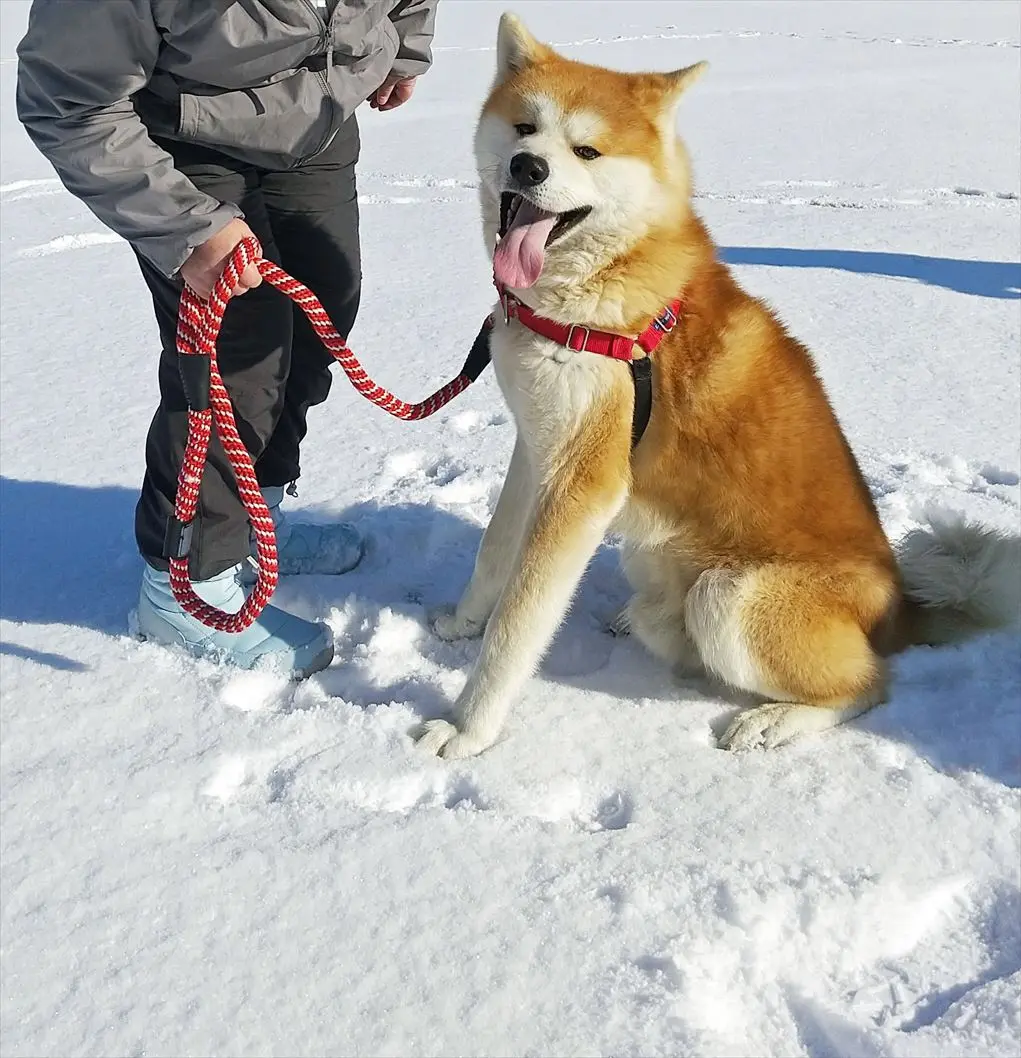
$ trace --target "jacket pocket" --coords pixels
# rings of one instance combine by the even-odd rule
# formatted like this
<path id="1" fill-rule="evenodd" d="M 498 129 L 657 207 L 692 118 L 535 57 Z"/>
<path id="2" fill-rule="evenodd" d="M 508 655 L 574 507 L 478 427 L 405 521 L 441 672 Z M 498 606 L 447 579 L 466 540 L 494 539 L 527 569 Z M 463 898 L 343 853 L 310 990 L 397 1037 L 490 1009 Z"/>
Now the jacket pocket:
<path id="1" fill-rule="evenodd" d="M 300 68 L 270 83 L 252 88 L 206 94 L 182 93 L 180 97 L 180 119 L 178 135 L 183 140 L 235 151 L 273 155 L 293 159 L 306 157 L 318 150 L 329 137 L 335 120 L 333 102 L 326 91 L 323 77 L 308 69 Z"/>

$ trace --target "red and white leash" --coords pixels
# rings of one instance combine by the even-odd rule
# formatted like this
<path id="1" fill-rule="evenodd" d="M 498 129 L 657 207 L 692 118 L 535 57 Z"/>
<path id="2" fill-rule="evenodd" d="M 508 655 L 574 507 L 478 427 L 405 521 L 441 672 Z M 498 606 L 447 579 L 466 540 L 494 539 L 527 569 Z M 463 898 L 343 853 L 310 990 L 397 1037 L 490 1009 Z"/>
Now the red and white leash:
<path id="1" fill-rule="evenodd" d="M 465 390 L 474 378 L 464 371 L 422 402 L 411 404 L 404 402 L 371 380 L 333 325 L 318 299 L 306 286 L 263 257 L 257 240 L 248 237 L 236 247 L 207 302 L 202 300 L 185 285 L 180 301 L 176 348 L 181 357 L 205 357 L 208 361 L 208 398 L 203 383 L 188 385 L 188 436 L 179 477 L 173 521 L 167 536 L 172 594 L 185 611 L 210 628 L 229 633 L 242 632 L 256 620 L 276 588 L 279 574 L 274 524 L 257 481 L 252 458 L 238 434 L 233 409 L 218 367 L 216 343 L 226 309 L 243 271 L 254 261 L 263 279 L 300 307 L 326 348 L 338 362 L 356 390 L 373 403 L 398 419 L 417 420 L 429 417 Z M 241 610 L 232 615 L 207 604 L 194 592 L 189 573 L 189 548 L 211 433 L 214 424 L 236 479 L 239 494 L 255 535 L 258 579 Z"/>

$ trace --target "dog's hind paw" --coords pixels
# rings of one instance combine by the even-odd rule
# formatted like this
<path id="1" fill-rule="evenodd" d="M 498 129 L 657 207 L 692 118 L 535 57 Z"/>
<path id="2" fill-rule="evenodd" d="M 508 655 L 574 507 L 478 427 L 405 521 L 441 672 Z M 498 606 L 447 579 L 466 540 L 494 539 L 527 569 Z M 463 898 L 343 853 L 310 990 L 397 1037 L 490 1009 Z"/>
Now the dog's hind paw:
<path id="1" fill-rule="evenodd" d="M 487 748 L 489 744 L 460 732 L 455 725 L 445 720 L 437 719 L 424 722 L 416 735 L 417 747 L 425 752 L 439 756 L 446 760 L 463 759 L 477 755 Z"/>
<path id="2" fill-rule="evenodd" d="M 865 712 L 870 706 L 867 702 L 856 703 L 843 707 L 811 706 L 799 703 L 780 703 L 764 704 L 741 713 L 730 724 L 718 742 L 720 748 L 738 751 L 760 748 L 771 749 L 785 744 L 801 736 L 821 733 Z"/>
<path id="3" fill-rule="evenodd" d="M 729 725 L 719 741 L 719 748 L 741 751 L 759 748 L 773 748 L 795 737 L 798 731 L 790 729 L 790 725 L 784 722 L 793 707 L 789 704 L 772 703 L 750 709 L 739 714 Z"/>
<path id="4" fill-rule="evenodd" d="M 483 634 L 485 627 L 485 622 L 472 621 L 458 615 L 454 607 L 447 606 L 437 608 L 429 614 L 429 623 L 435 635 L 445 641 L 452 641 L 477 638 Z"/>

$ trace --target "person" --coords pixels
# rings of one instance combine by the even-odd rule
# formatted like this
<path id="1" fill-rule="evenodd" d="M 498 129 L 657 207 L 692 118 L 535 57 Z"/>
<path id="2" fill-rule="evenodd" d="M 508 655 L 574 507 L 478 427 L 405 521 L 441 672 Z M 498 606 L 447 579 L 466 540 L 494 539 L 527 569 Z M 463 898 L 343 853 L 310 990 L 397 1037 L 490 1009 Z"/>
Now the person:
<path id="1" fill-rule="evenodd" d="M 356 110 L 363 102 L 383 112 L 405 104 L 430 64 L 437 0 L 47 0 L 34 0 L 26 33 L 18 48 L 18 118 L 70 193 L 131 245 L 152 300 L 160 337 L 159 402 L 146 439 L 144 476 L 134 527 L 144 565 L 136 621 L 140 637 L 246 668 L 269 663 L 301 678 L 331 663 L 332 637 L 326 627 L 269 605 L 249 629 L 238 634 L 217 633 L 183 612 L 170 591 L 168 534 L 187 429 L 187 405 L 174 339 L 182 283 L 206 298 L 238 242 L 254 234 L 265 256 L 314 290 L 341 335 L 348 335 L 358 312 L 361 278 L 355 168 L 360 149 Z M 250 263 L 228 307 L 218 345 L 219 362 L 243 441 L 253 457 L 257 478 L 277 526 L 280 573 L 342 573 L 357 565 L 363 542 L 353 525 L 307 525 L 283 517 L 280 503 L 300 476 L 299 452 L 309 409 L 327 399 L 332 361 L 298 308 L 266 283 Z M 252 578 L 252 538 L 228 462 L 214 431 L 189 550 L 190 573 L 199 596 L 223 611 L 239 611 Z"/>

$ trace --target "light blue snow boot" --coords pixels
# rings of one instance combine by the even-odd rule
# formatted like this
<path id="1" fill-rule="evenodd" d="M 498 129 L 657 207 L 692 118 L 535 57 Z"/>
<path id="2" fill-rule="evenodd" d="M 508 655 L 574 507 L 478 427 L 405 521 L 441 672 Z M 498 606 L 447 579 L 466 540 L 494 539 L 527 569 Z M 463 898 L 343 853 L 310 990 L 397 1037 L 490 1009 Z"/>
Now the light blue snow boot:
<path id="1" fill-rule="evenodd" d="M 362 537 L 351 523 L 315 524 L 290 520 L 281 509 L 284 487 L 263 487 L 261 491 L 273 518 L 276 529 L 279 571 L 282 576 L 315 574 L 334 575 L 345 573 L 356 567 L 361 560 L 364 548 Z"/>
<path id="2" fill-rule="evenodd" d="M 247 669 L 262 665 L 300 680 L 327 667 L 333 659 L 334 649 L 330 630 L 324 625 L 308 621 L 269 605 L 247 630 L 234 634 L 215 631 L 184 612 L 173 596 L 168 573 L 159 571 L 145 563 L 137 615 L 137 632 L 143 639 L 164 645 L 182 647 L 192 655 Z M 211 605 L 226 612 L 237 613 L 244 604 L 245 594 L 239 582 L 240 566 L 236 566 L 209 580 L 194 583 L 195 593 Z"/>

